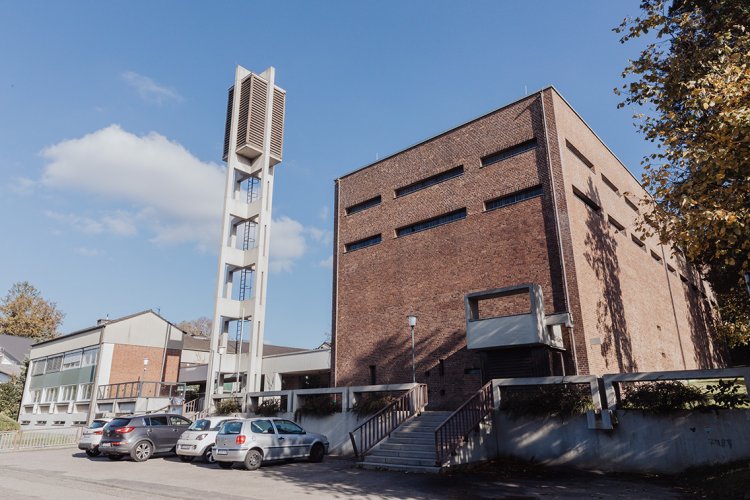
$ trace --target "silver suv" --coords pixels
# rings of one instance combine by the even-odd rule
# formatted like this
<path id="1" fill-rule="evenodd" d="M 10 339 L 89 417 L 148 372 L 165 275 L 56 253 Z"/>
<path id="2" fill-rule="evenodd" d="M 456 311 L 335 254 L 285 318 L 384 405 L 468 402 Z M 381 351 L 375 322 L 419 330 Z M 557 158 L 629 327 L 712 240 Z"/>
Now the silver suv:
<path id="1" fill-rule="evenodd" d="M 313 462 L 321 462 L 329 450 L 329 443 L 326 436 L 307 432 L 294 422 L 278 418 L 253 418 L 226 422 L 222 425 L 217 436 L 214 451 L 214 458 L 221 468 L 230 469 L 235 462 L 242 462 L 247 470 L 256 470 L 266 461 L 299 458 L 307 458 Z"/>
<path id="2" fill-rule="evenodd" d="M 134 460 L 140 462 L 146 461 L 154 454 L 174 451 L 177 442 L 184 431 L 188 429 L 191 421 L 179 415 L 167 414 L 151 414 L 139 416 L 119 417 L 114 419 L 104 427 L 104 432 L 98 450 L 112 460 L 119 460 L 128 455 Z"/>

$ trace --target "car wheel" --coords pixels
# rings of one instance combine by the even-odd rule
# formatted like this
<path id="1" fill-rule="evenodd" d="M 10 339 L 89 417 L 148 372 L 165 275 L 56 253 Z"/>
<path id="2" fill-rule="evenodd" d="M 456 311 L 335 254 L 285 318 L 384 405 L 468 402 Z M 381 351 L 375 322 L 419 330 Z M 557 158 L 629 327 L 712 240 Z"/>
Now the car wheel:
<path id="1" fill-rule="evenodd" d="M 101 454 L 100 453 L 98 449 L 89 449 L 85 450 L 86 455 L 93 458 L 94 457 L 96 457 Z"/>
<path id="2" fill-rule="evenodd" d="M 118 454 L 107 454 L 107 458 L 110 460 L 114 461 L 118 461 L 120 460 L 125 456 Z"/>
<path id="3" fill-rule="evenodd" d="M 257 470 L 261 465 L 262 460 L 263 456 L 261 452 L 257 449 L 253 449 L 248 451 L 244 460 L 244 465 L 247 470 Z"/>
<path id="4" fill-rule="evenodd" d="M 215 462 L 218 463 L 219 467 L 223 469 L 231 469 L 233 465 L 233 462 Z"/>
<path id="5" fill-rule="evenodd" d="M 319 443 L 313 445 L 310 453 L 309 460 L 312 462 L 322 462 L 324 458 L 325 452 L 323 445 Z"/>
<path id="6" fill-rule="evenodd" d="M 153 447 L 149 441 L 144 440 L 137 443 L 132 449 L 130 454 L 132 459 L 138 462 L 143 462 L 147 460 L 151 457 L 153 451 Z"/>
<path id="7" fill-rule="evenodd" d="M 184 462 L 188 463 L 193 461 L 194 457 L 192 456 L 178 455 L 181 461 Z"/>
<path id="8" fill-rule="evenodd" d="M 213 446 L 209 446 L 205 451 L 203 455 L 203 458 L 206 463 L 212 464 L 216 461 L 213 455 Z"/>

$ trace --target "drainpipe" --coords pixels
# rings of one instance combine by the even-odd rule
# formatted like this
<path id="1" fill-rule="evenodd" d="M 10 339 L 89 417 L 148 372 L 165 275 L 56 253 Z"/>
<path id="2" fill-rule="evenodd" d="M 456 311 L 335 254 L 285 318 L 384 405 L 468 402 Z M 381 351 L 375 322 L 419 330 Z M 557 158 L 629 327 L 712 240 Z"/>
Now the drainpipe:
<path id="1" fill-rule="evenodd" d="M 558 204 L 555 186 L 555 178 L 552 169 L 552 163 L 551 158 L 544 100 L 544 92 L 542 89 L 539 93 L 541 105 L 547 163 L 550 180 L 550 184 L 553 200 L 557 242 L 560 259 L 566 313 L 567 311 L 572 326 L 573 319 L 570 309 L 569 300 L 569 292 L 568 288 L 564 254 L 564 247 L 562 241 L 559 217 L 558 214 Z M 570 340 L 573 357 L 575 372 L 579 374 L 575 340 L 573 333 L 573 328 L 571 325 L 570 330 Z"/>

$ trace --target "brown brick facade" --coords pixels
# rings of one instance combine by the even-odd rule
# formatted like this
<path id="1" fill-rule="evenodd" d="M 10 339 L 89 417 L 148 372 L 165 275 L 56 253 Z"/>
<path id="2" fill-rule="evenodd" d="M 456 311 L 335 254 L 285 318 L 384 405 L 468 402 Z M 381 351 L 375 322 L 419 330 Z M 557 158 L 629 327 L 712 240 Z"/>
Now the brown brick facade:
<path id="1" fill-rule="evenodd" d="M 136 381 L 156 381 L 177 382 L 181 354 L 179 349 L 168 349 L 165 357 L 163 348 L 120 344 L 114 344 L 113 353 L 109 382 L 111 384 Z M 149 362 L 144 371 L 143 358 L 148 358 Z M 162 361 L 164 357 L 164 369 L 162 379 Z"/>
<path id="2" fill-rule="evenodd" d="M 405 316 L 413 313 L 419 317 L 415 332 L 417 381 L 428 383 L 433 406 L 454 407 L 481 385 L 479 353 L 466 350 L 464 297 L 467 293 L 528 283 L 541 285 L 547 314 L 570 311 L 574 322 L 573 330 L 564 329 L 566 372 L 591 373 L 707 366 L 715 362 L 699 294 L 688 301 L 679 284 L 679 270 L 671 277 L 672 297 L 666 282 L 669 271 L 648 254 L 632 257 L 637 246 L 621 235 L 609 235 L 608 212 L 594 213 L 572 191 L 601 186 L 600 178 L 587 183 L 590 168 L 570 153 L 566 140 L 585 145 L 610 176 L 632 191 L 641 188 L 553 89 L 533 95 L 339 179 L 336 184 L 333 337 L 333 376 L 335 385 L 369 385 L 374 369 L 377 384 L 411 382 L 411 337 Z M 396 229 L 464 208 L 466 218 L 397 238 Z M 459 166 L 464 168 L 463 175 L 397 198 L 394 190 Z M 486 201 L 541 184 L 543 194 L 490 211 L 485 210 Z M 535 137 L 536 147 L 495 164 L 482 166 L 482 158 Z M 486 314 L 521 311 L 525 306 L 523 300 L 491 304 Z M 347 216 L 346 208 L 379 195 L 381 204 Z M 682 350 L 705 362 L 685 363 L 675 357 L 680 321 Z M 345 245 L 380 234 L 379 244 L 347 252 Z M 618 197 L 616 206 L 629 210 Z"/>

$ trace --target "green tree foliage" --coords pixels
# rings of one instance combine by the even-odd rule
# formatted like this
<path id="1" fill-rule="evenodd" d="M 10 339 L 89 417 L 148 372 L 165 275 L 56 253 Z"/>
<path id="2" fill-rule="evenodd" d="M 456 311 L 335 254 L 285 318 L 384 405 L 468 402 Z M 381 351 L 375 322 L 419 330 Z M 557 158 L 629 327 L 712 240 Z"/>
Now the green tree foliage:
<path id="1" fill-rule="evenodd" d="M 4 383 L 0 384 L 0 415 L 3 414 L 14 420 L 18 414 L 23 394 L 25 382 L 29 364 L 28 358 L 24 364 L 20 374 L 17 376 L 12 376 L 10 380 Z"/>
<path id="2" fill-rule="evenodd" d="M 54 338 L 65 314 L 58 310 L 55 303 L 44 299 L 36 288 L 28 282 L 20 282 L 13 284 L 8 293 L 0 302 L 0 333 L 32 338 L 38 341 Z"/>
<path id="3" fill-rule="evenodd" d="M 658 147 L 656 152 L 643 159 L 643 182 L 650 195 L 640 202 L 645 208 L 639 228 L 646 233 L 657 234 L 663 243 L 671 243 L 702 269 L 711 269 L 712 283 L 717 291 L 722 317 L 719 327 L 732 344 L 749 343 L 750 302 L 741 283 L 741 273 L 750 270 L 750 2 L 737 0 L 641 0 L 642 16 L 625 20 L 615 31 L 621 34 L 623 43 L 643 37 L 649 41 L 641 53 L 622 73 L 627 82 L 615 92 L 625 97 L 620 106 L 634 105 L 645 111 L 637 115 L 639 130 Z"/>

